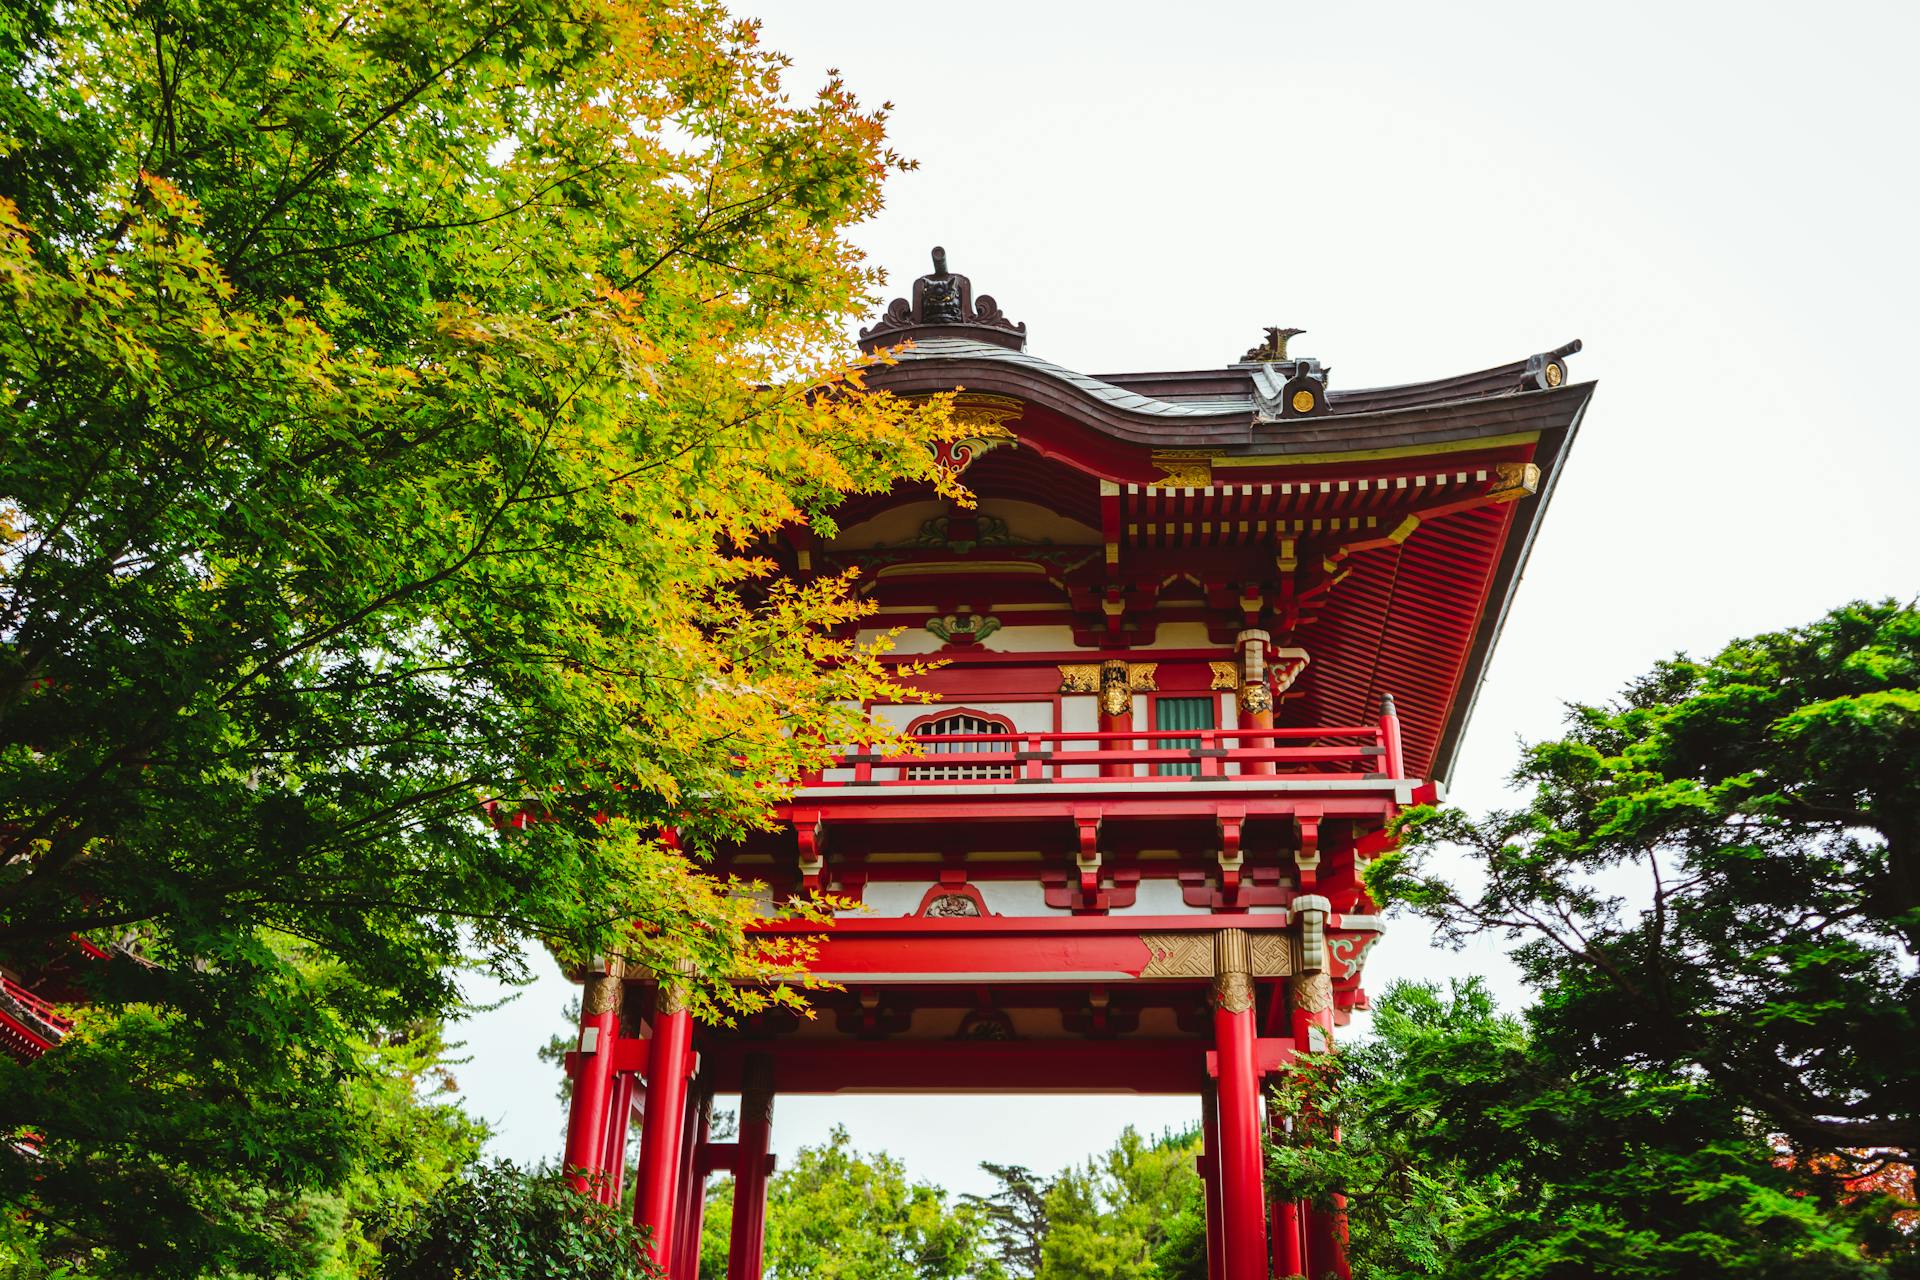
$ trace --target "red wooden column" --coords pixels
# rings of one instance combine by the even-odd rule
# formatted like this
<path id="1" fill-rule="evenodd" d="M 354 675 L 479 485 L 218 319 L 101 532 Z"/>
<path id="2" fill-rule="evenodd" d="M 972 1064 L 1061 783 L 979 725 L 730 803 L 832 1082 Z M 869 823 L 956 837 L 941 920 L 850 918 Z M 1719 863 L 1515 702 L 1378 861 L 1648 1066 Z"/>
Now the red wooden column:
<path id="1" fill-rule="evenodd" d="M 652 1232 L 649 1253 L 657 1265 L 667 1269 L 672 1259 L 682 1138 L 689 1069 L 691 1026 L 683 979 L 669 977 L 658 984 L 648 1058 L 648 1090 L 642 1125 L 642 1142 L 636 1186 L 634 1221 Z"/>
<path id="2" fill-rule="evenodd" d="M 1198 1160 L 1205 1196 L 1205 1224 L 1207 1255 L 1207 1273 L 1210 1280 L 1223 1280 L 1224 1269 L 1220 1190 L 1219 1157 L 1220 1134 L 1217 1087 L 1211 1080 L 1202 1086 L 1202 1152 Z"/>
<path id="3" fill-rule="evenodd" d="M 741 1101 L 733 1208 L 727 1280 L 760 1280 L 763 1269 L 768 1176 L 771 1170 L 770 1147 L 774 1084 L 771 1056 L 756 1053 L 745 1060 Z"/>
<path id="4" fill-rule="evenodd" d="M 1301 1051 L 1330 1052 L 1333 1048 L 1333 991 L 1327 964 L 1324 925 L 1331 908 L 1330 900 L 1318 895 L 1298 895 L 1290 905 L 1300 928 L 1300 968 L 1290 979 L 1289 991 L 1294 1039 Z M 1341 1198 L 1336 1196 L 1333 1213 L 1317 1210 L 1303 1201 L 1298 1206 L 1305 1273 L 1316 1277 L 1331 1272 L 1345 1280 L 1350 1274 L 1345 1254 L 1346 1228 Z"/>
<path id="5" fill-rule="evenodd" d="M 1128 664 L 1123 660 L 1112 660 L 1101 663 L 1099 702 L 1100 706 L 1100 728 L 1102 732 L 1127 732 L 1133 729 L 1133 699 Z M 1124 763 L 1105 763 L 1100 766 L 1101 776 L 1130 776 L 1133 772 L 1133 765 Z M 1100 749 L 1109 751 L 1126 749 L 1130 744 L 1121 740 L 1101 740 Z"/>
<path id="6" fill-rule="evenodd" d="M 1388 777 L 1396 780 L 1404 777 L 1404 770 L 1401 728 L 1394 700 L 1391 694 L 1384 694 L 1382 700 L 1379 729 L 1383 754 L 1382 767 Z"/>
<path id="7" fill-rule="evenodd" d="M 1301 1205 L 1298 1201 L 1274 1199 L 1270 1207 L 1270 1236 L 1272 1244 L 1272 1274 L 1282 1279 L 1305 1275 L 1305 1257 L 1301 1223 Z M 1285 1118 L 1275 1115 L 1270 1117 L 1270 1122 L 1277 1125 L 1285 1122 Z"/>
<path id="8" fill-rule="evenodd" d="M 1273 724 L 1273 700 L 1266 673 L 1266 651 L 1271 639 L 1268 632 L 1256 628 L 1240 631 L 1236 639 L 1240 671 L 1238 694 L 1239 727 L 1243 729 L 1271 729 Z M 1255 761 L 1242 766 L 1242 774 L 1272 774 L 1277 771 L 1274 761 Z M 1270 736 L 1238 739 L 1240 745 L 1250 748 L 1270 748 L 1274 744 Z"/>
<path id="9" fill-rule="evenodd" d="M 576 1191 L 588 1192 L 596 1174 L 602 1175 L 611 1101 L 623 971 L 619 959 L 608 959 L 604 970 L 588 973 L 583 989 L 578 1053 L 563 1164 Z"/>
<path id="10" fill-rule="evenodd" d="M 1243 929 L 1225 929 L 1215 932 L 1214 1026 L 1217 1062 L 1221 1216 L 1224 1271 L 1221 1280 L 1269 1280 L 1261 1128 L 1261 1097 L 1253 1006 L 1254 1000 L 1249 937 Z"/>
<path id="11" fill-rule="evenodd" d="M 711 1117 L 713 1094 L 710 1088 L 695 1086 L 691 1103 L 686 1109 L 686 1123 L 683 1131 L 679 1183 L 679 1205 L 676 1220 L 670 1280 L 697 1280 L 698 1275 L 707 1173 L 703 1162 Z"/>
<path id="12" fill-rule="evenodd" d="M 633 1072 L 616 1071 L 613 1076 L 609 1099 L 606 1130 L 601 1153 L 603 1170 L 606 1174 L 597 1197 L 603 1204 L 616 1205 L 621 1202 L 625 1172 L 625 1156 L 635 1083 Z"/>

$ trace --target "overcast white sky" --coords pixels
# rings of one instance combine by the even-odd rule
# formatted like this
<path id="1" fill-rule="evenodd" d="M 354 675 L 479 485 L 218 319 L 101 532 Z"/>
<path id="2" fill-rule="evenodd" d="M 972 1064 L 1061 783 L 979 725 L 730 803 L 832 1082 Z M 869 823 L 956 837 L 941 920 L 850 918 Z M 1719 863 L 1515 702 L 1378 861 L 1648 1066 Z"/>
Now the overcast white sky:
<path id="1" fill-rule="evenodd" d="M 1911 377 L 1920 268 L 1915 232 L 1920 5 L 1866 4 L 1003 3 L 928 5 L 767 1 L 766 41 L 795 58 L 791 87 L 805 93 L 836 66 L 864 100 L 893 102 L 892 140 L 922 167 L 895 182 L 886 212 L 856 236 L 904 291 L 935 245 L 1027 328 L 1034 353 L 1083 372 L 1223 366 L 1276 324 L 1306 328 L 1292 349 L 1330 364 L 1336 387 L 1390 384 L 1482 368 L 1584 338 L 1572 374 L 1601 383 L 1534 551 L 1453 778 L 1453 799 L 1476 810 L 1500 803 L 1516 740 L 1553 733 L 1564 700 L 1601 700 L 1660 656 L 1807 620 L 1845 599 L 1915 594 L 1920 461 Z M 845 1122 L 859 1145 L 893 1150 L 916 1176 L 977 1190 L 982 1158 L 1051 1170 L 1105 1146 L 1124 1122 L 1154 1129 L 1198 1115 L 1189 1099 L 844 1097 L 780 1101 L 775 1130 L 783 1154 Z M 558 1154 L 562 1121 L 551 1074 L 532 1054 L 560 1022 L 569 987 L 552 973 L 508 1006 L 467 1023 L 466 1102 L 498 1127 L 495 1151 L 528 1162 Z M 1403 923 L 1370 956 L 1369 983 L 1479 971 L 1520 999 L 1498 951 L 1439 952 L 1416 923 Z"/>

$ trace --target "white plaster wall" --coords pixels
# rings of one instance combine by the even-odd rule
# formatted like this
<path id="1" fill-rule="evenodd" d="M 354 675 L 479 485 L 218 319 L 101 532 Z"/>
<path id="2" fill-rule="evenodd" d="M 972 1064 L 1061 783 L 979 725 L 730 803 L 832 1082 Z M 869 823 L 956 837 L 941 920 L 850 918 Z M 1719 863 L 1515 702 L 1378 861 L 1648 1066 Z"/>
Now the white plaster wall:
<path id="1" fill-rule="evenodd" d="M 864 902 L 875 916 L 904 916 L 913 914 L 933 880 L 937 880 L 937 869 L 929 868 L 930 881 L 910 882 L 868 882 L 864 891 Z"/>
<path id="2" fill-rule="evenodd" d="M 1061 699 L 1061 731 L 1097 731 L 1099 726 L 1098 703 L 1097 695 L 1088 694 L 1064 695 Z M 1057 772 L 1064 777 L 1098 777 L 1098 767 L 1090 764 L 1062 765 Z M 1089 750 L 1099 745 L 1094 740 L 1070 741 L 1057 744 L 1060 750 Z"/>
<path id="3" fill-rule="evenodd" d="M 1063 624 L 1028 626 L 1005 625 L 981 641 L 981 647 L 996 652 L 1048 652 L 1073 651 L 1075 647 L 1072 628 Z"/>
<path id="4" fill-rule="evenodd" d="M 1183 901 L 1179 882 L 1171 879 L 1144 879 L 1138 883 L 1134 905 L 1124 908 L 1116 908 L 1110 912 L 1114 915 L 1176 915 L 1194 913 Z"/>
<path id="5" fill-rule="evenodd" d="M 1223 728 L 1240 728 L 1237 717 L 1237 699 L 1235 694 L 1222 692 L 1219 697 L 1215 720 L 1216 725 Z M 1238 776 L 1242 770 L 1238 764 L 1229 762 L 1225 766 L 1223 771 L 1226 776 Z M 1233 739 L 1225 743 L 1229 748 L 1243 744 L 1243 740 Z"/>
<path id="6" fill-rule="evenodd" d="M 1044 887 L 1036 881 L 1021 880 L 1017 881 L 992 881 L 975 884 L 990 913 L 1009 916 L 1033 916 L 1057 914 L 1045 905 Z"/>
<path id="7" fill-rule="evenodd" d="M 903 729 L 914 720 L 952 710 L 964 709 L 1002 718 L 1008 721 L 1017 732 L 1052 732 L 1052 704 L 1047 701 L 1020 701 L 966 700 L 943 703 L 923 704 L 876 704 L 873 710 L 874 717 L 884 723 Z"/>
<path id="8" fill-rule="evenodd" d="M 893 640 L 890 652 L 905 655 L 921 655 L 933 653 L 941 649 L 943 642 L 936 636 L 921 627 L 901 627 Z M 887 634 L 895 628 L 860 628 L 856 637 L 859 644 L 868 645 Z"/>

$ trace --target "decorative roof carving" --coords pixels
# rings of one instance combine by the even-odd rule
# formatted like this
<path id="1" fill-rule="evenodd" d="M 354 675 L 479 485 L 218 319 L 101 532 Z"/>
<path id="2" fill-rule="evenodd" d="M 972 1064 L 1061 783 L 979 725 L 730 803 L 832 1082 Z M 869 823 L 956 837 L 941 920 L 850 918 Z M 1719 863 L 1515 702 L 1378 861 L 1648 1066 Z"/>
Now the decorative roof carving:
<path id="1" fill-rule="evenodd" d="M 1288 360 L 1287 345 L 1289 339 L 1307 331 L 1297 328 L 1269 327 L 1264 329 L 1265 339 L 1263 343 L 1247 351 L 1239 363 L 1270 363 Z"/>
<path id="2" fill-rule="evenodd" d="M 969 277 L 948 270 L 945 250 L 937 245 L 932 251 L 933 271 L 915 280 L 911 298 L 895 298 L 875 324 L 860 331 L 860 344 L 867 350 L 924 334 L 928 336 L 969 337 L 1020 352 L 1025 346 L 1025 324 L 1010 321 L 991 295 L 974 297 Z"/>

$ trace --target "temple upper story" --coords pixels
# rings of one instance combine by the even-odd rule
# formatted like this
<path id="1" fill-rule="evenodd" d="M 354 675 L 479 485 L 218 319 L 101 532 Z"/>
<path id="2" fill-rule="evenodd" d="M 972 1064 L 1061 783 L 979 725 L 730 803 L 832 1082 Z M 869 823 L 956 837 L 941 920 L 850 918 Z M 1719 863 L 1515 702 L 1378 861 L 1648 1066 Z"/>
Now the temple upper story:
<path id="1" fill-rule="evenodd" d="M 934 268 L 860 334 L 863 347 L 887 357 L 868 370 L 868 384 L 908 397 L 954 391 L 961 437 L 941 446 L 940 460 L 974 496 L 967 505 L 918 482 L 846 501 L 829 538 L 796 527 L 781 547 L 785 571 L 801 577 L 850 571 L 872 607 L 862 638 L 891 637 L 890 661 L 938 665 L 911 678 L 929 701 L 872 707 L 875 716 L 919 741 L 918 753 L 888 756 L 856 745 L 779 809 L 788 833 L 748 844 L 731 867 L 787 891 L 835 888 L 888 915 L 942 910 L 927 886 L 939 879 L 970 890 L 979 914 L 1279 911 L 1303 893 L 1363 918 L 1370 910 L 1358 874 L 1401 808 L 1439 796 L 1533 537 L 1592 392 L 1567 369 L 1577 342 L 1459 377 L 1374 389 L 1339 389 L 1322 362 L 1297 352 L 1300 329 L 1268 328 L 1252 348 L 1217 369 L 1082 375 L 1029 353 L 1027 332 L 935 251 Z"/>

